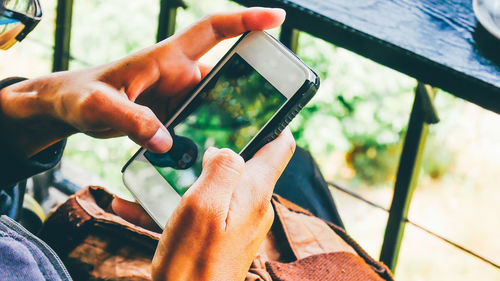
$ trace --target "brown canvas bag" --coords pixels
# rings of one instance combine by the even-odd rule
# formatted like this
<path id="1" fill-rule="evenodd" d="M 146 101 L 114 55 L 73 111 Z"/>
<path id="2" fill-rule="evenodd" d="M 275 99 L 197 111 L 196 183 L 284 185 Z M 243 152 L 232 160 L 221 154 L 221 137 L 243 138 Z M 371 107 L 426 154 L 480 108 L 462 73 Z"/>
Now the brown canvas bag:
<path id="1" fill-rule="evenodd" d="M 102 187 L 91 186 L 70 197 L 49 215 L 39 235 L 45 241 L 57 252 L 75 280 L 151 280 L 151 262 L 160 234 L 130 223 L 113 213 L 110 206 L 113 196 Z M 246 277 L 246 281 L 277 281 L 334 280 L 338 281 L 369 280 L 394 280 L 386 266 L 374 260 L 352 239 L 340 228 L 316 217 L 306 210 L 274 194 L 272 204 L 276 214 L 274 223 L 252 264 Z"/>

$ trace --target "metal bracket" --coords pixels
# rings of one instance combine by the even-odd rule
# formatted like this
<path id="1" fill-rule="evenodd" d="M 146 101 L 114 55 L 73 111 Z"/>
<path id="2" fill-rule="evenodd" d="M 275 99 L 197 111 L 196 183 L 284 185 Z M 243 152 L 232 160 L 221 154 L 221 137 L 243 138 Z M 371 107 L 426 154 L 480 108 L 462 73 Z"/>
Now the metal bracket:
<path id="1" fill-rule="evenodd" d="M 295 53 L 297 52 L 298 48 L 299 38 L 299 34 L 300 34 L 298 30 L 293 28 L 289 20 L 286 20 L 283 24 L 281 28 L 279 39 L 283 44 Z"/>
<path id="2" fill-rule="evenodd" d="M 440 120 L 437 111 L 435 108 L 433 101 L 437 91 L 437 89 L 425 84 L 419 82 L 415 90 L 416 97 L 415 102 L 420 103 L 420 108 L 422 111 L 424 117 L 424 121 L 428 124 L 437 124 Z"/>
<path id="3" fill-rule="evenodd" d="M 177 8 L 181 7 L 185 9 L 189 6 L 182 0 L 160 0 L 160 9 L 158 21 L 158 27 L 156 39 L 157 42 L 161 41 L 167 38 L 175 33 L 176 24 Z"/>
<path id="4" fill-rule="evenodd" d="M 418 179 L 421 168 L 421 162 L 428 131 L 428 125 L 439 122 L 439 118 L 432 102 L 435 96 L 436 90 L 429 86 L 419 82 L 415 90 L 415 99 L 411 113 L 398 168 L 394 189 L 394 193 L 390 209 L 390 212 L 385 232 L 384 239 L 380 256 L 380 260 L 383 262 L 394 272 L 395 270 L 404 233 L 405 223 L 412 198 Z"/>

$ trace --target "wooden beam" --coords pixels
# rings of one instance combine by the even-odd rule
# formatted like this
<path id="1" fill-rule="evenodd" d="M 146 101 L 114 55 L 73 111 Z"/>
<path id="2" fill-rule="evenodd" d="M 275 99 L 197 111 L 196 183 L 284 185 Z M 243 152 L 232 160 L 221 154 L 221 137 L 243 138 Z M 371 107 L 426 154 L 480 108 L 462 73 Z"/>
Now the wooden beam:
<path id="1" fill-rule="evenodd" d="M 73 4 L 73 0 L 58 0 L 57 2 L 56 17 L 55 36 L 52 71 L 54 72 L 68 70 L 69 66 L 70 58 L 70 46 L 71 36 L 72 20 Z"/>

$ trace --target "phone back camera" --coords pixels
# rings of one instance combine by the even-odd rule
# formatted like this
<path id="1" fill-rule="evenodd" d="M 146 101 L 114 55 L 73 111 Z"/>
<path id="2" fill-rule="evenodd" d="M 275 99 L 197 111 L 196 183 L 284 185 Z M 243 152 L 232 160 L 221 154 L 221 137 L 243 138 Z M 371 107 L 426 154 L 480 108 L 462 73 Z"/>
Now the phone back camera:
<path id="1" fill-rule="evenodd" d="M 197 159 L 198 155 L 198 149 L 195 143 L 190 139 L 186 137 L 173 135 L 173 146 L 168 152 L 164 153 L 153 153 L 148 151 L 144 154 L 147 159 L 154 165 L 158 167 L 168 167 L 173 168 L 179 170 L 184 170 L 189 168 L 193 166 Z"/>

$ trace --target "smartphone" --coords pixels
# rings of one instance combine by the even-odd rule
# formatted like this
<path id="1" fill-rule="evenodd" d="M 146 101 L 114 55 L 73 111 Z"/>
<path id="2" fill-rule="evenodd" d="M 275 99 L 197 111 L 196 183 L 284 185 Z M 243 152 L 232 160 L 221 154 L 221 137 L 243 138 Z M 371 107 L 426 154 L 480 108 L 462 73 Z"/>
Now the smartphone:
<path id="1" fill-rule="evenodd" d="M 229 148 L 238 153 L 247 161 L 264 145 L 277 137 L 280 133 L 316 92 L 319 86 L 319 78 L 310 68 L 277 40 L 265 32 L 255 31 L 244 34 L 212 70 L 185 99 L 165 125 L 172 135 L 173 143 L 171 150 L 163 154 L 152 153 L 142 148 L 129 160 L 122 170 L 124 184 L 158 225 L 163 228 L 180 201 L 181 197 L 197 179 L 201 172 L 203 154 L 208 147 Z"/>

